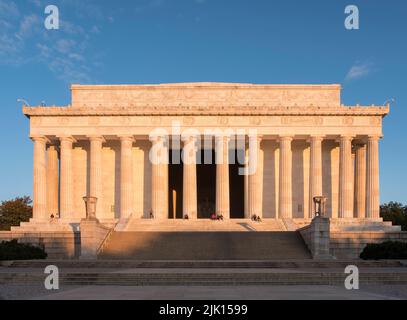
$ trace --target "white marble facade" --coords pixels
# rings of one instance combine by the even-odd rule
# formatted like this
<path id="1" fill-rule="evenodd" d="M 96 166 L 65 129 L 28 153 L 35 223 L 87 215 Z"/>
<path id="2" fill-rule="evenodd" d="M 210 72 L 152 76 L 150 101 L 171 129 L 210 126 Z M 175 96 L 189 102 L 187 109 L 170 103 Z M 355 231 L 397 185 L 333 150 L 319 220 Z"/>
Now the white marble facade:
<path id="1" fill-rule="evenodd" d="M 255 214 L 264 218 L 311 218 L 313 213 L 312 196 L 327 196 L 327 215 L 333 218 L 379 218 L 379 141 L 382 136 L 382 119 L 389 111 L 389 106 L 344 106 L 340 103 L 340 85 L 266 85 L 206 83 L 159 85 L 72 85 L 72 105 L 60 107 L 23 107 L 24 114 L 30 118 L 30 135 L 34 145 L 34 221 L 47 221 L 52 214 L 64 222 L 78 222 L 86 215 L 82 196 L 89 195 L 98 197 L 97 216 L 102 223 L 131 218 L 149 218 L 152 212 L 156 220 L 169 218 L 168 165 L 150 163 L 149 150 L 156 144 L 164 155 L 172 148 L 172 137 L 159 132 L 173 132 L 175 123 L 181 134 L 189 129 L 199 133 L 180 143 L 185 147 L 204 137 L 207 130 L 221 130 L 221 136 L 213 136 L 213 147 L 218 143 L 227 149 L 235 139 L 229 132 L 245 132 L 238 137 L 245 140 L 246 156 L 250 154 L 247 149 L 251 140 L 257 160 L 257 170 L 244 179 L 244 216 L 249 217 Z M 197 164 L 193 162 L 183 166 L 183 186 L 182 212 L 192 219 L 197 219 Z M 228 218 L 231 205 L 228 162 L 216 165 L 216 178 L 212 185 L 216 190 L 216 212 Z"/>

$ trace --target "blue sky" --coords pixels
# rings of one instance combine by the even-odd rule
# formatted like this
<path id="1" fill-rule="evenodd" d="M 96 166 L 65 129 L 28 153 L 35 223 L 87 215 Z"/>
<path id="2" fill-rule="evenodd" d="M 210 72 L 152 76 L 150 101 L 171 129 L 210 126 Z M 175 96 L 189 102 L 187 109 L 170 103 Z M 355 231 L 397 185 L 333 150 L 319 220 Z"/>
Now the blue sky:
<path id="1" fill-rule="evenodd" d="M 202 81 L 213 81 L 263 83 L 339 83 L 343 85 L 342 99 L 345 104 L 382 104 L 393 96 L 396 100 L 390 115 L 384 119 L 384 139 L 381 143 L 381 202 L 393 201 L 407 202 L 406 180 L 407 139 L 406 135 L 407 67 L 407 4 L 404 0 L 334 1 L 302 0 L 121 0 L 0 0 L 0 106 L 2 110 L 0 121 L 0 139 L 2 154 L 0 158 L 0 200 L 32 193 L 32 144 L 28 137 L 28 121 L 22 114 L 17 98 L 25 98 L 32 106 L 44 101 L 48 104 L 65 105 L 70 102 L 69 83 L 152 83 Z M 45 30 L 44 25 L 44 7 L 50 4 L 58 5 L 61 21 L 59 30 Z M 357 5 L 360 11 L 360 29 L 351 31 L 344 29 L 345 7 L 350 4 Z"/>

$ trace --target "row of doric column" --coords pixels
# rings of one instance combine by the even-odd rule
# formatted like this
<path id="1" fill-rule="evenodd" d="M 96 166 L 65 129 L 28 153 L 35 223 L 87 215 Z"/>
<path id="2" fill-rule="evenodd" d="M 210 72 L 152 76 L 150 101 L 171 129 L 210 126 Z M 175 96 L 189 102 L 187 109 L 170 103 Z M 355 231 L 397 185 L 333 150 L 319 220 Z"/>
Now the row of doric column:
<path id="1" fill-rule="evenodd" d="M 379 218 L 379 169 L 378 146 L 379 136 L 369 136 L 364 143 L 359 142 L 355 145 L 355 161 L 352 157 L 353 136 L 340 136 L 339 141 L 340 148 L 339 189 L 339 205 L 338 218 L 353 218 L 355 213 L 358 218 Z M 59 183 L 59 212 L 61 217 L 75 217 L 73 196 L 72 151 L 73 145 L 76 141 L 72 136 L 60 137 L 60 168 L 58 181 L 58 155 L 55 146 L 46 148 L 48 141 L 45 137 L 33 137 L 34 145 L 34 188 L 33 193 L 34 219 L 48 219 L 50 212 L 58 212 L 58 195 L 54 193 Z M 156 136 L 152 141 L 152 146 L 158 152 L 153 152 L 152 166 L 151 215 L 158 219 L 166 219 L 168 215 L 168 148 L 165 137 Z M 183 157 L 183 215 L 191 219 L 197 219 L 197 184 L 196 167 L 197 137 L 191 136 L 184 140 Z M 278 141 L 280 145 L 279 174 L 279 199 L 278 218 L 292 218 L 292 136 L 281 136 Z M 229 136 L 220 136 L 215 138 L 216 148 L 216 213 L 226 218 L 230 217 L 229 165 L 228 160 Z M 135 190 L 133 184 L 132 148 L 134 141 L 134 136 L 120 136 L 120 216 L 125 219 L 130 217 L 133 211 L 133 194 Z M 262 217 L 262 192 L 263 164 L 260 160 L 260 152 L 261 136 L 249 136 L 249 163 L 252 158 L 257 162 L 256 169 L 248 175 L 248 190 L 246 210 L 246 217 L 257 216 Z M 310 144 L 309 217 L 313 215 L 313 197 L 322 195 L 322 146 L 323 136 L 311 136 L 309 140 Z M 98 198 L 98 207 L 102 207 L 103 200 L 102 191 L 102 145 L 105 140 L 100 136 L 90 136 L 90 174 L 89 189 L 90 195 Z"/>

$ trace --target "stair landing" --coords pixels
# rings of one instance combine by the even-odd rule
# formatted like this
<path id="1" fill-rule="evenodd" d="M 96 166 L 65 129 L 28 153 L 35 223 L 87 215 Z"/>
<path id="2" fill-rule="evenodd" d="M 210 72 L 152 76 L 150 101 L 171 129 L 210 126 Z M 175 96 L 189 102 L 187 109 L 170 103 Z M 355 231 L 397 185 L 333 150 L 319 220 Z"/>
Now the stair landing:
<path id="1" fill-rule="evenodd" d="M 226 231 L 235 232 L 245 232 L 268 231 L 286 231 L 285 226 L 281 220 L 273 219 L 265 219 L 260 222 L 256 222 L 249 219 L 234 219 L 219 221 L 215 221 L 207 219 L 197 220 L 184 220 L 180 219 L 166 220 L 161 221 L 153 219 L 130 219 L 126 226 L 121 230 L 116 231 L 137 232 L 143 232 L 147 231 L 156 232 L 228 232 Z"/>

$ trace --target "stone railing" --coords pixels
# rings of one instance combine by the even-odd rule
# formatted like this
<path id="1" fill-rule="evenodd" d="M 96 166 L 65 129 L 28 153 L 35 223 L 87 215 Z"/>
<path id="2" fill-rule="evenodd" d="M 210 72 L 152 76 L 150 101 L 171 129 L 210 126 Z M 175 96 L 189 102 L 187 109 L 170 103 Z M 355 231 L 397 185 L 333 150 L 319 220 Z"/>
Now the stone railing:
<path id="1" fill-rule="evenodd" d="M 53 229 L 48 229 L 45 227 L 41 230 L 37 230 L 33 226 L 31 230 L 26 226 L 22 228 L 17 226 L 13 231 L 0 231 L 0 242 L 5 241 L 9 241 L 15 239 L 20 243 L 26 243 L 43 248 L 46 251 L 48 259 L 75 259 L 79 257 L 80 249 L 80 245 L 81 245 L 78 232 L 72 230 L 68 231 Z"/>
<path id="2" fill-rule="evenodd" d="M 116 228 L 117 223 L 114 226 L 110 228 L 109 232 L 107 233 L 105 237 L 100 244 L 97 250 L 97 255 L 103 251 L 109 241 L 109 240 Z"/>

